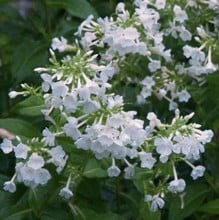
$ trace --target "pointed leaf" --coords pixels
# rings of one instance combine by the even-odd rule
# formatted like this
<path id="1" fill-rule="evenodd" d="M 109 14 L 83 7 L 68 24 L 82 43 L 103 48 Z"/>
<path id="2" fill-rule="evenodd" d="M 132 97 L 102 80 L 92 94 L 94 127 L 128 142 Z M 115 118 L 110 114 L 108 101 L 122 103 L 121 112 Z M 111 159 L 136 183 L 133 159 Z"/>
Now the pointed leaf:
<path id="1" fill-rule="evenodd" d="M 11 110 L 11 111 L 21 115 L 32 116 L 37 116 L 42 114 L 41 111 L 41 110 L 44 106 L 44 102 L 42 97 L 38 96 L 32 96 L 20 102 L 14 106 Z"/>
<path id="2" fill-rule="evenodd" d="M 30 138 L 40 136 L 40 132 L 29 122 L 20 119 L 10 118 L 6 118 L 4 119 L 0 119 L 0 128 L 3 128 L 16 135 Z"/>
<path id="3" fill-rule="evenodd" d="M 85 169 L 83 175 L 89 178 L 100 177 L 98 178 L 104 177 L 108 176 L 107 175 L 106 171 L 100 167 L 100 166 L 96 160 L 94 159 L 90 159 L 87 163 L 85 167 Z"/>
<path id="4" fill-rule="evenodd" d="M 198 211 L 212 214 L 218 214 L 219 216 L 219 199 L 215 199 L 216 200 L 209 201 L 207 204 L 206 202 L 203 206 L 202 205 Z"/>

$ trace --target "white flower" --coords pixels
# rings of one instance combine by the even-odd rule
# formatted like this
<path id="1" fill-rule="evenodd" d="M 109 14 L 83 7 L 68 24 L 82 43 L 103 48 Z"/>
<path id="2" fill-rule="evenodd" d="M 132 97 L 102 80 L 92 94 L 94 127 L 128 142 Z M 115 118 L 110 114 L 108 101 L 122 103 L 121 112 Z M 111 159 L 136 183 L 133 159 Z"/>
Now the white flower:
<path id="1" fill-rule="evenodd" d="M 187 145 L 187 148 L 182 148 L 182 153 L 184 153 L 185 154 L 187 159 L 191 159 L 198 160 L 200 157 L 200 153 L 203 153 L 205 151 L 204 146 L 203 144 L 199 142 L 199 141 L 194 135 L 190 135 L 190 136 L 184 138 L 184 143 L 181 144 Z"/>
<path id="2" fill-rule="evenodd" d="M 199 177 L 202 177 L 203 176 L 206 169 L 204 166 L 199 165 L 199 166 L 196 167 L 192 170 L 191 175 L 193 179 L 194 180 L 195 180 Z"/>
<path id="3" fill-rule="evenodd" d="M 46 128 L 42 131 L 42 135 L 45 137 L 42 139 L 45 144 L 49 146 L 54 146 L 55 144 L 55 134 L 54 134 L 47 128 Z"/>
<path id="4" fill-rule="evenodd" d="M 55 147 L 48 151 L 48 152 L 51 156 L 52 158 L 48 161 L 53 163 L 58 167 L 56 171 L 59 173 L 64 167 L 66 163 L 68 157 L 66 155 L 62 147 L 61 146 L 57 146 Z"/>
<path id="5" fill-rule="evenodd" d="M 196 64 L 205 60 L 205 53 L 198 48 L 196 47 L 192 47 L 188 45 L 185 45 L 183 48 L 183 52 L 186 58 L 190 58 L 191 57 L 190 63 Z"/>
<path id="6" fill-rule="evenodd" d="M 33 173 L 33 180 L 35 184 L 40 185 L 38 184 L 44 185 L 51 179 L 51 175 L 50 175 L 49 171 L 43 168 L 39 168 L 41 169 L 34 170 Z"/>
<path id="7" fill-rule="evenodd" d="M 171 100 L 169 103 L 169 110 L 172 111 L 177 109 L 178 105 L 175 101 Z"/>
<path id="8" fill-rule="evenodd" d="M 33 169 L 27 166 L 25 166 L 27 165 L 21 162 L 19 162 L 18 164 L 17 162 L 15 169 L 16 169 L 17 179 L 20 182 L 25 182 L 23 183 L 30 182 L 33 180 Z"/>
<path id="9" fill-rule="evenodd" d="M 65 97 L 67 95 L 68 89 L 67 85 L 64 83 L 66 82 L 60 81 L 56 82 L 53 82 L 51 85 L 52 89 L 52 93 L 54 96 L 61 97 Z"/>
<path id="10" fill-rule="evenodd" d="M 148 69 L 149 67 L 150 72 L 154 72 L 159 69 L 161 68 L 161 62 L 158 60 L 154 60 L 150 61 L 150 63 L 148 65 Z"/>
<path id="11" fill-rule="evenodd" d="M 29 152 L 29 147 L 21 143 L 20 142 L 17 146 L 17 147 L 14 148 L 15 156 L 16 158 L 20 158 L 25 159 L 27 158 L 28 150 Z"/>
<path id="12" fill-rule="evenodd" d="M 28 167 L 33 169 L 35 170 L 39 169 L 43 167 L 45 162 L 44 163 L 44 159 L 41 155 L 40 157 L 37 153 L 32 153 L 32 154 L 29 159 L 27 163 Z"/>
<path id="13" fill-rule="evenodd" d="M 166 4 L 166 0 L 156 0 L 155 2 L 155 6 L 158 10 L 163 9 L 164 9 Z"/>
<path id="14" fill-rule="evenodd" d="M 156 159 L 152 157 L 152 153 L 140 152 L 139 155 L 141 162 L 141 167 L 144 168 L 152 169 L 156 161 Z"/>
<path id="15" fill-rule="evenodd" d="M 14 145 L 13 145 L 11 140 L 7 139 L 3 139 L 3 141 L 0 145 L 1 150 L 6 154 L 7 154 L 13 151 Z"/>
<path id="16" fill-rule="evenodd" d="M 104 153 L 106 149 L 106 145 L 103 145 L 101 142 L 97 141 L 92 141 L 91 143 L 91 147 L 90 147 L 92 151 L 100 154 Z"/>
<path id="17" fill-rule="evenodd" d="M 119 140 L 115 140 L 113 144 L 109 147 L 111 148 L 109 148 L 112 155 L 114 157 L 117 159 L 121 159 L 125 158 L 126 154 L 126 149 L 123 145 L 123 143 Z"/>
<path id="18" fill-rule="evenodd" d="M 182 10 L 180 6 L 176 5 L 174 5 L 173 12 L 174 10 L 174 14 L 175 18 L 174 16 L 175 21 L 177 21 L 181 23 L 182 23 L 186 20 L 188 20 L 188 18 L 187 13 L 183 10 Z"/>
<path id="19" fill-rule="evenodd" d="M 124 174 L 125 172 L 124 177 L 125 179 L 129 179 L 133 177 L 135 172 L 134 166 L 127 166 L 124 170 Z"/>
<path id="20" fill-rule="evenodd" d="M 108 97 L 107 102 L 108 102 L 108 106 L 106 106 L 110 109 L 113 109 L 115 107 L 123 106 L 124 102 L 123 104 L 123 97 L 118 95 L 117 95 L 113 97 L 109 96 L 111 97 Z"/>
<path id="21" fill-rule="evenodd" d="M 77 127 L 77 119 L 73 117 L 68 117 L 68 121 L 63 127 L 63 129 L 67 136 L 71 137 L 75 140 L 77 140 L 81 135 L 81 133 Z"/>
<path id="22" fill-rule="evenodd" d="M 11 99 L 15 98 L 19 95 L 22 94 L 16 91 L 10 91 L 8 95 Z"/>
<path id="23" fill-rule="evenodd" d="M 116 12 L 119 13 L 124 13 L 125 11 L 125 4 L 122 2 L 121 2 L 117 4 L 116 8 Z"/>
<path id="24" fill-rule="evenodd" d="M 80 35 L 78 36 L 82 35 L 82 31 L 88 27 L 91 27 L 91 22 L 93 22 L 94 15 L 93 17 L 93 15 L 89 15 L 80 25 L 78 28 L 78 31 L 74 34 L 76 35 Z"/>
<path id="25" fill-rule="evenodd" d="M 108 176 L 111 177 L 115 177 L 119 176 L 120 172 L 121 172 L 119 168 L 115 165 L 113 165 L 107 169 Z"/>
<path id="26" fill-rule="evenodd" d="M 87 114 L 97 111 L 100 107 L 100 103 L 94 100 L 87 100 L 83 102 L 83 111 L 86 115 Z"/>
<path id="27" fill-rule="evenodd" d="M 214 134 L 212 130 L 206 130 L 204 131 L 199 131 L 197 135 L 197 139 L 203 144 L 209 143 L 213 137 Z"/>
<path id="28" fill-rule="evenodd" d="M 182 179 L 176 179 L 174 180 L 169 183 L 168 190 L 171 192 L 175 193 L 179 192 L 183 192 L 185 188 L 186 184 L 184 180 Z"/>
<path id="29" fill-rule="evenodd" d="M 155 114 L 156 113 L 150 112 L 149 112 L 147 116 L 147 119 L 150 121 L 149 126 L 153 128 L 156 127 L 160 127 L 162 125 L 160 120 L 159 120 Z"/>
<path id="30" fill-rule="evenodd" d="M 65 199 L 69 199 L 73 196 L 73 192 L 67 187 L 65 187 L 60 190 L 59 195 L 65 198 Z"/>
<path id="31" fill-rule="evenodd" d="M 167 92 L 165 89 L 159 89 L 159 95 L 161 98 L 165 96 L 166 96 Z"/>
<path id="32" fill-rule="evenodd" d="M 188 100 L 189 100 L 191 96 L 188 92 L 188 91 L 184 89 L 185 90 L 182 90 L 179 92 L 177 94 L 178 97 L 180 102 L 188 102 Z"/>
<path id="33" fill-rule="evenodd" d="M 82 138 L 77 139 L 75 143 L 75 144 L 77 148 L 86 150 L 90 149 L 91 145 L 91 139 L 87 136 L 83 135 L 83 136 L 80 137 Z"/>
<path id="34" fill-rule="evenodd" d="M 192 35 L 184 26 L 180 26 L 179 28 L 178 26 L 178 30 L 180 34 L 179 33 L 180 38 L 184 41 L 190 41 L 192 39 Z"/>
<path id="35" fill-rule="evenodd" d="M 148 77 L 148 76 L 144 78 L 141 82 L 141 84 L 145 86 L 147 89 L 151 89 L 155 84 L 155 82 L 152 77 Z"/>
<path id="36" fill-rule="evenodd" d="M 51 86 L 53 80 L 51 75 L 44 73 L 43 73 L 40 75 L 43 80 L 42 85 L 42 89 L 44 92 L 48 92 Z"/>
<path id="37" fill-rule="evenodd" d="M 192 159 L 196 160 L 200 158 L 200 153 L 203 153 L 204 151 L 204 147 L 194 135 L 190 135 L 186 137 L 184 137 L 180 135 L 176 135 L 173 140 L 177 142 L 174 145 L 174 150 L 176 153 L 180 153 L 180 152 L 185 155 L 187 159 Z"/>
<path id="38" fill-rule="evenodd" d="M 56 37 L 52 39 L 51 49 L 52 48 L 54 50 L 58 50 L 60 52 L 64 52 L 66 49 L 68 45 L 67 42 L 67 40 L 63 37 L 60 38 Z"/>
<path id="39" fill-rule="evenodd" d="M 63 102 L 63 104 L 67 112 L 71 112 L 73 113 L 75 112 L 77 108 L 79 103 L 78 104 L 77 96 L 74 94 L 69 94 L 65 96 Z"/>
<path id="40" fill-rule="evenodd" d="M 164 201 L 159 195 L 159 194 L 153 196 L 148 194 L 146 195 L 145 196 L 144 201 L 147 202 L 151 202 L 151 206 L 150 209 L 152 212 L 156 212 L 158 209 L 159 207 L 160 209 L 164 207 L 165 202 Z"/>
<path id="41" fill-rule="evenodd" d="M 8 181 L 4 182 L 4 187 L 2 188 L 6 191 L 10 191 L 8 192 L 14 193 L 16 190 L 16 186 L 14 182 L 12 181 Z"/>
<path id="42" fill-rule="evenodd" d="M 118 27 L 116 29 L 105 33 L 105 35 L 103 39 L 103 42 L 108 44 L 111 48 L 113 50 L 119 53 L 120 56 L 123 56 L 129 53 L 138 53 L 144 55 L 145 55 L 148 53 L 146 45 L 142 42 L 139 41 L 140 34 L 137 30 L 137 29 L 133 27 L 129 27 L 125 28 Z"/>
<path id="43" fill-rule="evenodd" d="M 172 152 L 173 145 L 172 141 L 165 137 L 161 138 L 156 138 L 154 142 L 154 145 L 155 143 L 157 153 L 158 153 L 162 156 L 169 156 Z"/>

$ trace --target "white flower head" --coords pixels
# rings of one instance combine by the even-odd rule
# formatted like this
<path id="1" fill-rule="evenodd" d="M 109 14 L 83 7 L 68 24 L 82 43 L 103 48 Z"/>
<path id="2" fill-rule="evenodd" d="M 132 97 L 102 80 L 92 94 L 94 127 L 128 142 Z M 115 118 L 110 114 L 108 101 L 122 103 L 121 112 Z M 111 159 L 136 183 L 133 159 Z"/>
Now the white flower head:
<path id="1" fill-rule="evenodd" d="M 14 193 L 16 190 L 16 186 L 14 182 L 12 181 L 7 181 L 3 183 L 5 184 L 4 185 L 3 189 L 6 191 L 11 192 L 9 193 Z"/>
<path id="2" fill-rule="evenodd" d="M 155 2 L 155 6 L 158 10 L 163 9 L 164 9 L 166 4 L 166 0 L 156 0 Z"/>
<path id="3" fill-rule="evenodd" d="M 0 147 L 3 152 L 3 153 L 7 154 L 13 151 L 14 145 L 13 145 L 11 140 L 7 139 L 3 139 L 3 141 L 0 145 Z"/>
<path id="4" fill-rule="evenodd" d="M 34 170 L 33 173 L 33 180 L 36 185 L 40 185 L 38 184 L 45 185 L 51 178 L 51 176 L 48 170 L 43 168 L 39 168 L 41 169 Z"/>
<path id="5" fill-rule="evenodd" d="M 162 125 L 161 121 L 157 118 L 156 114 L 152 112 L 149 112 L 147 116 L 147 119 L 150 121 L 149 126 L 152 128 L 156 127 L 160 127 Z"/>
<path id="6" fill-rule="evenodd" d="M 156 160 L 157 159 L 153 158 L 152 153 L 140 152 L 139 155 L 141 162 L 141 167 L 144 168 L 152 169 L 156 161 Z"/>
<path id="7" fill-rule="evenodd" d="M 176 179 L 172 181 L 169 183 L 168 189 L 170 192 L 177 193 L 183 192 L 185 188 L 186 184 L 184 180 L 182 179 Z"/>
<path id="8" fill-rule="evenodd" d="M 77 127 L 77 119 L 73 117 L 69 117 L 68 120 L 68 122 L 64 125 L 63 129 L 67 136 L 68 136 L 74 139 L 75 140 L 76 140 L 81 136 L 81 132 L 80 131 Z"/>
<path id="9" fill-rule="evenodd" d="M 28 167 L 34 169 L 32 170 L 36 170 L 39 169 L 43 167 L 45 162 L 43 157 L 38 155 L 37 153 L 32 153 L 32 154 L 29 159 L 27 163 Z"/>
<path id="10" fill-rule="evenodd" d="M 135 172 L 135 170 L 134 166 L 127 166 L 124 170 L 124 178 L 126 179 L 130 179 L 134 176 Z"/>
<path id="11" fill-rule="evenodd" d="M 58 50 L 60 52 L 64 52 L 67 48 L 68 47 L 67 40 L 63 37 L 61 36 L 60 38 L 56 37 L 52 39 L 51 49 L 52 48 L 54 50 Z"/>
<path id="12" fill-rule="evenodd" d="M 188 102 L 188 100 L 189 100 L 191 96 L 188 92 L 188 91 L 184 89 L 179 92 L 177 94 L 179 101 L 180 102 Z"/>
<path id="13" fill-rule="evenodd" d="M 172 141 L 165 137 L 161 138 L 156 138 L 154 142 L 154 145 L 155 143 L 157 153 L 158 153 L 162 156 L 168 156 L 172 153 L 173 145 Z"/>
<path id="14" fill-rule="evenodd" d="M 173 9 L 174 13 L 175 18 L 174 16 L 175 21 L 177 21 L 181 23 L 182 23 L 186 20 L 188 20 L 188 17 L 186 11 L 182 10 L 180 6 L 176 5 L 175 5 Z"/>
<path id="15" fill-rule="evenodd" d="M 107 169 L 108 176 L 111 177 L 115 177 L 119 176 L 119 175 L 121 171 L 116 165 L 113 165 Z"/>
<path id="16" fill-rule="evenodd" d="M 45 144 L 49 146 L 54 146 L 55 144 L 55 134 L 54 134 L 47 128 L 46 128 L 42 131 L 42 135 L 45 137 L 42 139 Z"/>
<path id="17" fill-rule="evenodd" d="M 148 194 L 146 195 L 145 196 L 144 201 L 147 202 L 151 202 L 151 206 L 150 209 L 152 212 L 156 212 L 160 207 L 160 209 L 163 208 L 165 203 L 163 199 L 159 196 L 159 194 L 154 195 L 154 196 Z"/>
<path id="18" fill-rule="evenodd" d="M 67 187 L 65 187 L 61 189 L 59 193 L 59 195 L 63 197 L 68 200 L 69 199 L 73 196 L 73 192 Z"/>
<path id="19" fill-rule="evenodd" d="M 159 69 L 161 68 L 161 62 L 158 60 L 154 60 L 150 61 L 150 63 L 148 65 L 148 69 L 149 67 L 150 72 L 155 72 Z"/>
<path id="20" fill-rule="evenodd" d="M 20 142 L 17 146 L 17 147 L 14 148 L 15 156 L 16 158 L 20 158 L 25 159 L 27 158 L 27 153 L 28 155 L 29 148 L 28 146 L 21 143 Z"/>
<path id="21" fill-rule="evenodd" d="M 192 170 L 191 175 L 193 179 L 194 180 L 195 180 L 199 177 L 202 177 L 203 176 L 206 169 L 204 166 L 200 165 L 196 167 Z"/>

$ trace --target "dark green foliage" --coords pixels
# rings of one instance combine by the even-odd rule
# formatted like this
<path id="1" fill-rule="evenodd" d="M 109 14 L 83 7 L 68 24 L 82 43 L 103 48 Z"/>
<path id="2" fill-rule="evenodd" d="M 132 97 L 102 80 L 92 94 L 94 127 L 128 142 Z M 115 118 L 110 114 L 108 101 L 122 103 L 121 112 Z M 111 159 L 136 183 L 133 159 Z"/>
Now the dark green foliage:
<path id="1" fill-rule="evenodd" d="M 4 155 L 0 151 L 0 220 L 68 220 L 72 219 L 79 220 L 152 220 L 166 219 L 171 220 L 216 220 L 219 213 L 219 158 L 219 74 L 207 76 L 207 82 L 204 90 L 192 91 L 193 99 L 187 108 L 184 108 L 185 113 L 195 110 L 196 114 L 195 120 L 206 128 L 214 129 L 215 133 L 214 143 L 207 147 L 203 162 L 207 168 L 207 173 L 202 182 L 198 182 L 187 187 L 186 194 L 184 198 L 185 208 L 180 210 L 181 202 L 178 197 L 172 196 L 166 208 L 162 213 L 158 212 L 154 213 L 149 210 L 148 204 L 143 201 L 144 185 L 144 180 L 150 177 L 150 171 L 138 169 L 133 183 L 127 180 L 116 179 L 106 180 L 106 169 L 108 161 L 102 162 L 90 157 L 89 153 L 77 150 L 65 145 L 65 140 L 57 140 L 67 149 L 72 152 L 72 159 L 78 165 L 86 156 L 87 160 L 83 162 L 82 173 L 73 187 L 77 188 L 77 192 L 69 203 L 58 196 L 57 186 L 65 182 L 54 172 L 55 177 L 48 185 L 35 189 L 28 189 L 20 185 L 14 194 L 3 191 L 3 183 L 8 180 L 13 173 L 14 155 Z M 23 18 L 12 4 L 12 0 L 0 0 L 0 110 L 0 127 L 24 138 L 41 136 L 40 131 L 42 127 L 42 116 L 40 111 L 43 106 L 43 100 L 39 96 L 24 99 L 10 100 L 8 96 L 9 91 L 18 89 L 20 83 L 28 83 L 37 87 L 40 83 L 39 75 L 32 70 L 36 67 L 49 65 L 48 56 L 48 49 L 51 43 L 51 39 L 56 36 L 66 36 L 73 42 L 74 38 L 73 34 L 77 29 L 78 25 L 90 14 L 103 17 L 112 14 L 118 1 L 114 0 L 43 0 L 31 1 L 32 7 Z M 120 94 L 126 94 L 125 98 L 127 103 L 126 109 L 134 109 L 138 111 L 139 117 L 145 118 L 145 113 L 156 109 L 149 103 L 142 106 L 134 105 L 133 101 L 139 92 L 135 84 L 129 83 L 119 76 L 116 82 L 121 85 L 116 92 Z M 166 103 L 154 102 L 159 112 L 155 112 L 162 118 L 168 118 L 171 114 L 164 111 L 168 107 Z M 142 60 L 142 65 L 137 69 L 131 65 L 124 65 L 123 71 L 140 72 L 146 65 Z M 177 45 L 172 48 L 176 50 L 175 57 L 180 60 L 177 50 Z M 218 61 L 219 53 L 216 53 L 213 59 Z M 204 22 L 201 15 L 200 22 Z M 168 42 L 167 38 L 167 45 L 175 42 Z M 132 1 L 124 1 L 128 4 Z"/>

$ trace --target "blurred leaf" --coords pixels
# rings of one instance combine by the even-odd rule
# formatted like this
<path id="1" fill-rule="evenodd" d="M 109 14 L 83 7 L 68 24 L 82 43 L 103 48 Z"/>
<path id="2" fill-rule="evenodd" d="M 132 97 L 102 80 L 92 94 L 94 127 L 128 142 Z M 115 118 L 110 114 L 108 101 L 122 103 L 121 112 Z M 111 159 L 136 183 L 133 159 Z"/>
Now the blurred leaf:
<path id="1" fill-rule="evenodd" d="M 71 213 L 67 213 L 63 208 L 59 207 L 55 208 L 52 208 L 48 209 L 44 212 L 43 213 L 40 217 L 41 220 L 68 220 L 73 219 L 73 215 Z"/>
<path id="2" fill-rule="evenodd" d="M 179 208 L 181 207 L 181 201 L 178 195 L 174 196 L 171 197 L 173 198 L 170 198 L 171 203 L 170 203 L 168 220 L 180 220 L 184 219 L 189 216 L 196 211 L 197 211 L 200 206 L 204 200 L 206 196 L 209 191 L 209 188 L 205 185 L 195 183 L 197 184 L 189 185 L 186 189 L 186 193 L 183 199 L 184 201 L 184 207 L 183 209 Z"/>
<path id="3" fill-rule="evenodd" d="M 22 206 L 16 205 L 12 205 L 14 206 L 9 206 L 0 210 L 0 219 L 9 220 L 19 220 L 28 219 L 27 216 L 33 211 L 30 209 Z"/>
<path id="4" fill-rule="evenodd" d="M 48 0 L 48 5 L 57 7 L 65 9 L 70 14 L 73 16 L 84 19 L 88 17 L 88 16 L 92 14 L 95 16 L 97 16 L 97 14 L 95 10 L 90 3 L 85 0 L 62 0 L 64 1 L 56 0 Z"/>
<path id="5" fill-rule="evenodd" d="M 112 212 L 100 213 L 94 211 L 90 209 L 80 209 L 80 212 L 79 210 L 80 216 L 79 214 L 75 216 L 75 220 L 100 220 L 98 219 L 105 220 L 124 220 L 126 219 L 122 216 Z"/>
<path id="6" fill-rule="evenodd" d="M 145 179 L 148 180 L 152 177 L 152 171 L 144 168 L 135 167 L 135 174 L 133 178 L 133 182 L 138 191 L 142 193 L 145 191 L 145 186 L 144 181 Z"/>
<path id="7" fill-rule="evenodd" d="M 96 178 L 106 177 L 107 175 L 107 174 L 106 170 L 102 169 L 98 163 L 95 159 L 89 159 L 87 163 L 84 170 L 83 175 L 86 177 L 91 178 L 98 177 Z"/>
<path id="8" fill-rule="evenodd" d="M 37 73 L 34 73 L 33 69 L 40 66 L 45 64 L 45 60 L 46 61 L 48 56 L 47 49 L 47 45 L 44 44 L 46 43 L 40 42 L 36 42 L 29 40 L 26 39 L 18 45 L 18 47 L 14 49 L 14 54 L 13 52 L 12 59 L 13 61 L 11 69 L 12 77 L 14 81 L 14 85 L 18 84 L 32 75 L 35 75 L 37 78 Z"/>
<path id="9" fill-rule="evenodd" d="M 212 214 L 218 214 L 219 216 L 219 199 L 215 199 L 215 200 L 210 201 L 207 203 L 206 203 L 198 209 L 198 211 Z"/>
<path id="10" fill-rule="evenodd" d="M 12 133 L 14 133 L 16 135 L 30 138 L 40 136 L 40 132 L 30 123 L 26 121 L 20 119 L 12 118 L 6 118 L 4 119 L 0 119 L 0 127 L 6 129 Z"/>
<path id="11" fill-rule="evenodd" d="M 41 115 L 41 110 L 44 106 L 44 101 L 42 97 L 38 96 L 32 96 L 20 102 L 19 103 L 12 107 L 11 112 L 16 113 L 21 115 L 32 116 L 36 116 Z"/>

